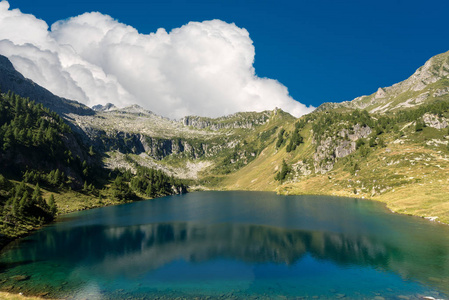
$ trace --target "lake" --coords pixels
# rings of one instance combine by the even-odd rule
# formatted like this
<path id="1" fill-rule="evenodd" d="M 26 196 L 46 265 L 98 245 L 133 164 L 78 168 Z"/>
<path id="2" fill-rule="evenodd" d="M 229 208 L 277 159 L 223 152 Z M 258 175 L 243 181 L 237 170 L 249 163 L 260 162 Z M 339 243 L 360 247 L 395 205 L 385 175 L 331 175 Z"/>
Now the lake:
<path id="1" fill-rule="evenodd" d="M 418 299 L 423 296 L 446 298 L 449 292 L 449 227 L 418 218 L 390 213 L 383 204 L 367 200 L 322 196 L 282 196 L 266 192 L 199 192 L 73 213 L 59 218 L 57 222 L 9 245 L 0 255 L 0 289 L 29 294 L 47 293 L 48 297 L 74 299 L 169 299 L 177 298 L 272 299 L 318 298 L 323 299 L 383 299 Z"/>

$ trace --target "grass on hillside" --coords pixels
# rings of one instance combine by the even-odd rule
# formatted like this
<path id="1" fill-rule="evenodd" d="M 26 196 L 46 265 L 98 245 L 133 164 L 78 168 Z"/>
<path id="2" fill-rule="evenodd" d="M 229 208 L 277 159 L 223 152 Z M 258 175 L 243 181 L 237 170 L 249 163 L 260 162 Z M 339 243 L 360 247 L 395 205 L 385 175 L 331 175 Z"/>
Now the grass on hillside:
<path id="1" fill-rule="evenodd" d="M 392 210 L 401 213 L 426 217 L 438 217 L 438 221 L 449 224 L 449 155 L 449 149 L 445 144 L 447 131 L 426 127 L 421 132 L 415 132 L 413 125 L 404 129 L 404 136 L 400 137 L 396 132 L 382 135 L 386 143 L 386 147 L 376 147 L 370 148 L 367 157 L 362 157 L 359 151 L 338 160 L 331 171 L 325 174 L 313 174 L 296 178 L 289 178 L 283 183 L 275 182 L 274 177 L 284 159 L 290 165 L 302 160 L 311 158 L 314 151 L 309 124 L 301 132 L 305 142 L 294 151 L 288 154 L 285 150 L 285 145 L 276 150 L 274 142 L 265 149 L 253 162 L 234 173 L 216 179 L 212 187 L 227 190 L 250 190 L 277 191 L 278 193 L 295 195 L 302 194 L 332 195 L 350 197 L 367 198 L 383 202 Z M 354 171 L 354 164 L 358 163 L 358 170 Z"/>
<path id="2" fill-rule="evenodd" d="M 26 296 L 18 294 L 13 294 L 6 292 L 0 292 L 0 299 L 5 300 L 41 300 L 44 298 L 32 296 Z"/>

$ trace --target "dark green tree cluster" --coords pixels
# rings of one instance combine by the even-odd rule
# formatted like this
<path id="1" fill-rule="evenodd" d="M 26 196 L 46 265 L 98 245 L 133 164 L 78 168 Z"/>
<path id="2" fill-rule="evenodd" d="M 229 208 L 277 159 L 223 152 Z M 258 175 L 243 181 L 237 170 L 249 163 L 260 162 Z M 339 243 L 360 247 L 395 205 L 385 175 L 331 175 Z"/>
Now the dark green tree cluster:
<path id="1" fill-rule="evenodd" d="M 280 148 L 284 142 L 284 137 L 285 129 L 283 128 L 281 128 L 278 134 L 277 140 L 276 143 L 276 148 Z"/>
<path id="2" fill-rule="evenodd" d="M 62 142 L 58 135 L 70 132 L 70 127 L 55 113 L 42 106 L 42 104 L 37 104 L 10 92 L 6 95 L 0 94 L 0 140 L 2 144 L 0 151 L 16 150 L 19 147 L 33 147 L 54 156 L 62 146 Z"/>
<path id="3" fill-rule="evenodd" d="M 299 132 L 300 128 L 299 123 L 298 121 L 295 125 L 295 128 L 291 136 L 290 141 L 286 148 L 286 151 L 289 152 L 294 151 L 298 145 L 299 146 L 302 142 L 303 144 L 303 138 L 300 134 Z"/>
<path id="4" fill-rule="evenodd" d="M 110 188 L 114 197 L 120 200 L 128 200 L 137 199 L 139 194 L 152 198 L 175 194 L 184 193 L 187 191 L 187 185 L 182 180 L 176 179 L 172 176 L 168 176 L 167 174 L 160 170 L 151 169 L 143 166 L 135 165 L 137 171 L 135 175 L 129 170 L 123 171 L 115 170 L 114 173 L 117 174 Z"/>
<path id="5" fill-rule="evenodd" d="M 75 175 L 78 181 L 78 187 L 85 180 L 93 181 L 95 177 L 91 169 L 95 154 L 94 149 L 84 147 L 61 117 L 43 106 L 9 92 L 5 94 L 0 94 L 0 164 L 2 168 L 1 173 L 16 177 L 22 176 L 26 182 L 45 186 L 58 187 L 67 183 L 72 184 L 69 178 L 65 176 L 62 170 L 70 170 L 70 174 Z M 89 158 L 91 164 L 77 156 L 75 157 L 64 140 L 70 140 L 74 143 L 78 143 L 78 152 L 82 151 L 82 156 Z"/>
<path id="6" fill-rule="evenodd" d="M 23 180 L 20 184 L 10 185 L 6 193 L 7 199 L 2 210 L 2 215 L 3 223 L 6 223 L 12 226 L 26 223 L 34 225 L 38 225 L 53 219 L 56 214 L 57 210 L 55 202 L 50 198 L 48 204 L 43 198 L 40 188 L 37 183 L 32 190 Z"/>
<path id="7" fill-rule="evenodd" d="M 183 181 L 167 175 L 163 171 L 147 168 L 142 166 L 138 166 L 136 175 L 131 179 L 131 186 L 132 190 L 152 198 L 157 197 L 174 194 L 182 193 L 186 192 L 187 188 Z"/>
<path id="8" fill-rule="evenodd" d="M 291 167 L 283 160 L 280 171 L 276 173 L 275 178 L 275 180 L 279 181 L 283 181 L 291 171 Z"/>
<path id="9" fill-rule="evenodd" d="M 259 134 L 259 140 L 262 142 L 267 142 L 272 135 L 277 131 L 278 127 L 276 126 L 268 130 L 264 131 Z"/>
<path id="10" fill-rule="evenodd" d="M 394 115 L 398 122 L 410 122 L 415 121 L 419 119 L 426 113 L 434 114 L 440 117 L 449 112 L 449 101 L 437 101 L 432 103 L 424 105 L 419 106 L 416 108 L 408 110 L 401 110 Z"/>
<path id="11" fill-rule="evenodd" d="M 115 198 L 119 200 L 128 200 L 136 198 L 136 197 L 135 193 L 131 190 L 129 183 L 126 179 L 127 179 L 126 175 L 124 176 L 120 174 L 119 174 L 112 183 L 111 187 L 112 193 Z"/>
<path id="12" fill-rule="evenodd" d="M 44 171 L 32 170 L 30 171 L 26 170 L 23 176 L 23 181 L 27 183 L 36 184 L 40 184 L 44 186 L 53 187 L 62 187 L 68 180 L 64 173 L 58 169 L 50 171 L 49 173 L 42 172 Z"/>
<path id="13" fill-rule="evenodd" d="M 425 126 L 424 122 L 421 120 L 417 120 L 415 124 L 415 132 L 417 132 L 422 131 Z"/>

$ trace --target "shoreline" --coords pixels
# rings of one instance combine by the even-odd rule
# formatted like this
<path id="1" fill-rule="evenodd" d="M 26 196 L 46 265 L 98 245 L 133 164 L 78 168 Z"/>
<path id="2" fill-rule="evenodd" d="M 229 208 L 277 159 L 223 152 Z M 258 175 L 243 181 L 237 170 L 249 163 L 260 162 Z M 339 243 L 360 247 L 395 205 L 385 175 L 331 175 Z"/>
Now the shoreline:
<path id="1" fill-rule="evenodd" d="M 389 212 L 394 214 L 398 214 L 406 216 L 418 217 L 425 220 L 443 225 L 448 226 L 449 224 L 438 220 L 439 216 L 432 217 L 428 217 L 416 214 L 396 211 L 390 207 L 389 203 L 380 199 L 371 198 L 364 195 L 343 195 L 332 193 L 324 193 L 326 192 L 315 193 L 311 192 L 307 193 L 295 193 L 285 189 L 282 191 L 278 188 L 274 191 L 269 191 L 280 195 L 295 196 L 307 195 L 326 196 L 349 198 L 354 198 L 382 203 Z M 146 200 L 157 199 L 155 198 L 146 199 L 142 198 L 137 200 L 122 202 L 124 203 L 108 203 L 102 206 L 89 207 L 85 207 L 81 209 L 77 209 L 59 214 L 57 218 L 51 222 L 43 225 L 17 237 L 8 239 L 0 246 L 0 253 L 6 250 L 13 243 L 20 239 L 30 235 L 36 231 L 59 221 L 57 219 L 60 217 L 74 212 L 87 210 L 130 203 Z M 25 295 L 21 293 L 11 293 L 6 291 L 0 290 L 0 299 L 11 300 L 18 300 L 22 299 L 29 300 L 41 300 L 45 299 L 58 300 L 51 298 L 45 298 L 45 295 L 40 294 L 34 295 Z M 208 191 L 251 191 L 258 192 L 255 190 L 243 190 L 211 189 Z M 195 190 L 191 192 L 200 192 L 204 190 Z"/>
<path id="2" fill-rule="evenodd" d="M 395 193 L 389 192 L 384 194 L 372 196 L 366 193 L 361 193 L 355 194 L 343 188 L 337 189 L 333 186 L 327 190 L 324 188 L 320 190 L 314 188 L 307 190 L 307 182 L 301 182 L 301 186 L 296 183 L 290 182 L 276 188 L 275 193 L 282 195 L 312 195 L 329 196 L 353 198 L 368 200 L 383 203 L 388 210 L 393 213 L 403 215 L 422 218 L 430 222 L 437 223 L 445 226 L 449 225 L 449 197 L 445 195 L 444 201 L 436 202 L 434 198 L 438 196 L 433 195 L 429 195 L 426 189 L 422 189 L 421 192 L 416 190 L 417 186 L 405 186 L 396 189 Z M 444 207 L 440 206 L 441 202 L 447 202 Z"/>
<path id="3" fill-rule="evenodd" d="M 44 300 L 42 299 L 49 300 L 57 300 L 59 299 L 43 298 L 41 296 L 37 296 L 29 295 L 27 296 L 22 293 L 15 294 L 13 293 L 6 292 L 0 291 L 0 299 L 9 300 L 19 300 L 23 299 L 24 300 Z"/>
<path id="4" fill-rule="evenodd" d="M 427 221 L 437 223 L 442 225 L 449 226 L 449 222 L 440 221 L 440 216 L 426 216 L 414 213 L 398 211 L 392 207 L 391 203 L 381 198 L 372 198 L 364 195 L 358 194 L 351 195 L 344 192 L 340 193 L 313 192 L 313 191 L 302 193 L 298 193 L 285 189 L 281 190 L 282 185 L 271 192 L 281 195 L 288 195 L 295 196 L 306 195 L 327 196 L 342 197 L 362 199 L 383 203 L 385 206 L 391 213 L 404 215 L 426 219 Z M 0 253 L 12 243 L 17 240 L 28 236 L 38 230 L 46 226 L 48 226 L 56 222 L 59 217 L 75 212 L 99 208 L 119 205 L 147 200 L 155 199 L 157 198 L 150 198 L 148 199 L 140 197 L 136 200 L 130 200 L 122 202 L 110 202 L 103 205 L 85 206 L 80 209 L 67 210 L 60 214 L 52 221 L 18 236 L 13 238 L 11 238 L 4 236 L 0 242 Z M 230 190 L 226 189 L 208 189 L 208 191 L 259 191 L 259 190 L 234 189 Z M 190 192 L 199 192 L 204 191 L 203 189 L 188 191 Z"/>

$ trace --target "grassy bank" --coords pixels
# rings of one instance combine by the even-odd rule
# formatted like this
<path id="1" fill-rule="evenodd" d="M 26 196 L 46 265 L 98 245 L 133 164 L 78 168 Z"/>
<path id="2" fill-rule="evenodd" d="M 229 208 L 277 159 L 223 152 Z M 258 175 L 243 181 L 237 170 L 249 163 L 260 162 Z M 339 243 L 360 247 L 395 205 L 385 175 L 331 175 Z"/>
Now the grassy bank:
<path id="1" fill-rule="evenodd" d="M 449 161 L 447 155 L 440 151 L 434 151 L 417 144 L 410 144 L 406 146 L 398 144 L 390 144 L 388 148 L 381 148 L 374 151 L 359 165 L 359 169 L 352 174 L 348 159 L 336 164 L 332 171 L 323 175 L 306 176 L 294 182 L 288 182 L 278 187 L 277 192 L 284 194 L 320 194 L 353 197 L 361 197 L 386 203 L 387 207 L 395 212 L 405 214 L 435 219 L 443 223 L 449 224 L 449 177 Z"/>
<path id="2" fill-rule="evenodd" d="M 0 292 L 0 299 L 5 300 L 39 300 L 44 299 L 39 297 L 33 296 L 26 296 L 18 294 L 13 294 L 6 292 Z"/>
<path id="3" fill-rule="evenodd" d="M 98 197 L 91 194 L 78 192 L 66 189 L 57 191 L 57 192 L 41 188 L 43 199 L 49 199 L 52 194 L 54 196 L 58 211 L 58 215 L 66 214 L 71 212 L 84 210 L 94 208 L 125 203 L 131 201 L 129 200 L 123 201 L 115 199 L 108 190 L 102 191 L 102 196 Z M 9 224 L 5 222 L 0 225 L 0 231 L 2 234 L 0 241 L 0 250 L 2 248 L 15 239 L 25 236 L 44 225 L 46 223 L 37 223 L 23 219 L 22 222 L 14 224 Z"/>
<path id="4" fill-rule="evenodd" d="M 390 210 L 399 213 L 435 219 L 443 223 L 449 224 L 449 162 L 448 149 L 445 144 L 439 141 L 445 140 L 445 132 L 440 132 L 432 128 L 426 128 L 424 133 L 428 136 L 424 139 L 420 134 L 411 132 L 409 136 L 398 139 L 396 135 L 390 135 L 385 138 L 386 147 L 370 147 L 368 153 L 362 154 L 358 151 L 337 160 L 331 171 L 324 174 L 314 173 L 314 167 L 309 165 L 310 174 L 306 174 L 294 165 L 306 159 L 310 162 L 314 151 L 311 135 L 304 131 L 305 141 L 295 152 L 286 153 L 285 148 L 276 149 L 273 144 L 268 147 L 250 164 L 223 178 L 209 187 L 213 189 L 232 190 L 250 190 L 275 191 L 281 194 L 296 195 L 310 194 L 319 195 L 328 195 L 371 199 L 385 203 Z M 292 170 L 284 181 L 280 182 L 274 179 L 284 159 Z"/>

